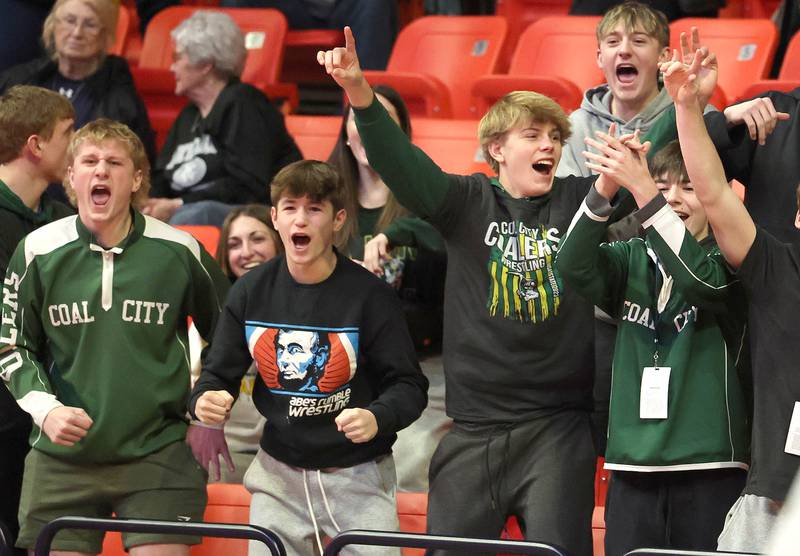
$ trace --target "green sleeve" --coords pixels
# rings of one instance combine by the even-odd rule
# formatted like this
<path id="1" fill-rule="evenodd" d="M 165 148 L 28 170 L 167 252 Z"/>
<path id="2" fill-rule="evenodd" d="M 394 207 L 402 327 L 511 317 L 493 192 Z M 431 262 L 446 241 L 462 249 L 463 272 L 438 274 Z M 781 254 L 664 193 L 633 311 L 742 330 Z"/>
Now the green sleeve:
<path id="1" fill-rule="evenodd" d="M 200 261 L 191 256 L 191 266 L 192 282 L 190 306 L 190 315 L 198 331 L 205 341 L 210 343 L 230 286 L 230 282 L 224 274 L 217 263 L 200 244 Z"/>
<path id="2" fill-rule="evenodd" d="M 445 172 L 440 168 L 421 150 L 415 146 L 391 118 L 378 100 L 374 99 L 369 107 L 354 110 L 357 127 L 371 166 L 381 177 L 401 204 L 415 214 L 426 219 L 438 216 L 450 186 Z"/>
<path id="3" fill-rule="evenodd" d="M 568 286 L 612 316 L 618 316 L 618 309 L 624 286 L 623 281 L 627 271 L 628 261 L 628 244 L 621 242 L 603 243 L 608 223 L 608 216 L 614 210 L 607 202 L 604 210 L 589 208 L 596 206 L 589 200 L 600 201 L 600 197 L 593 186 L 586 200 L 581 206 L 567 234 L 560 243 L 556 260 L 557 267 Z"/>
<path id="4" fill-rule="evenodd" d="M 733 287 L 734 277 L 716 245 L 710 251 L 702 246 L 691 234 L 682 221 L 667 203 L 663 196 L 659 195 L 643 207 L 637 216 L 642 219 L 649 243 L 667 273 L 674 281 L 674 288 L 679 289 L 688 302 L 701 307 L 725 312 Z"/>
<path id="5" fill-rule="evenodd" d="M 394 220 L 383 232 L 389 240 L 391 246 L 420 247 L 436 253 L 444 253 L 446 249 L 443 239 L 437 230 L 429 223 L 419 218 L 409 216 Z"/>
<path id="6" fill-rule="evenodd" d="M 3 286 L 2 324 L 0 328 L 0 374 L 14 397 L 22 408 L 31 414 L 36 425 L 40 427 L 49 411 L 62 405 L 56 398 L 44 364 L 46 339 L 41 320 L 41 299 L 36 259 L 27 266 L 23 241 L 19 244 L 9 264 Z"/>
<path id="7" fill-rule="evenodd" d="M 642 139 L 642 141 L 651 141 L 651 146 L 647 154 L 648 160 L 652 160 L 652 158 L 656 153 L 670 142 L 678 138 L 674 103 L 657 119 L 649 130 Z"/>

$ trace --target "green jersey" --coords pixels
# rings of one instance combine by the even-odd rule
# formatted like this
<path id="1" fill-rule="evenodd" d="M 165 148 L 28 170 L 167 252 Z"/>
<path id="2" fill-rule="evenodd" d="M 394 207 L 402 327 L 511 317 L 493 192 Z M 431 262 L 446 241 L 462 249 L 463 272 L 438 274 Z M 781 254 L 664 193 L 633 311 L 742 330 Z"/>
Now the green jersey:
<path id="1" fill-rule="evenodd" d="M 191 317 L 203 337 L 209 339 L 219 315 L 229 283 L 213 260 L 191 236 L 154 219 L 134 212 L 131 232 L 121 244 L 106 250 L 97 244 L 78 216 L 63 218 L 29 234 L 13 254 L 4 282 L 0 364 L 0 372 L 20 406 L 34 417 L 33 447 L 64 459 L 99 463 L 122 462 L 145 456 L 185 436 L 190 374 L 187 334 L 187 317 Z M 93 421 L 86 437 L 71 448 L 54 444 L 39 430 L 49 411 L 61 405 L 83 408 Z"/>
<path id="2" fill-rule="evenodd" d="M 646 231 L 646 240 L 636 238 L 626 242 L 602 243 L 611 206 L 592 188 L 559 250 L 557 264 L 568 283 L 619 321 L 613 362 L 606 467 L 613 470 L 640 471 L 681 471 L 732 467 L 747 468 L 749 457 L 749 413 L 743 386 L 749 382 L 749 357 L 742 353 L 745 343 L 746 305 L 740 283 L 734 279 L 712 237 L 697 242 L 660 194 L 636 214 Z M 667 369 L 666 416 L 653 416 L 642 402 L 643 375 L 652 376 Z M 658 367 L 658 371 L 644 371 L 649 367 Z"/>

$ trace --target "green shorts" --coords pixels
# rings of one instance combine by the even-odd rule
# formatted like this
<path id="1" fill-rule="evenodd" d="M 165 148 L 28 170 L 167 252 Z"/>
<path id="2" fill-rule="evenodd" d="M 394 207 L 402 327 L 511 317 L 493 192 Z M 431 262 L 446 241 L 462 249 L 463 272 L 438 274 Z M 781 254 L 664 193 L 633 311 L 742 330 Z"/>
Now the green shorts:
<path id="1" fill-rule="evenodd" d="M 16 547 L 32 549 L 39 533 L 45 524 L 60 516 L 74 516 L 108 518 L 113 513 L 122 518 L 155 519 L 173 521 L 202 521 L 207 499 L 206 485 L 207 473 L 196 461 L 187 445 L 182 440 L 171 444 L 154 453 L 134 461 L 117 464 L 96 464 L 74 463 L 55 458 L 34 448 L 26 457 L 19 514 L 20 532 Z M 52 545 L 54 550 L 100 553 L 104 535 L 102 531 L 64 529 L 57 534 Z M 124 548 L 145 544 L 199 544 L 202 537 L 155 534 L 122 533 Z"/>

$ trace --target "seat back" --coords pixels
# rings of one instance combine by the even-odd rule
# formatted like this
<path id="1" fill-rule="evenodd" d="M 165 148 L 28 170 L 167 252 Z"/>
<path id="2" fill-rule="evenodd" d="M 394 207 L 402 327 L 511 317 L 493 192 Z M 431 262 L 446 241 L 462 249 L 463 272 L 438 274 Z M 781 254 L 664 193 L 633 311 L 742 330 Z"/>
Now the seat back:
<path id="1" fill-rule="evenodd" d="M 789 42 L 786 49 L 779 73 L 778 78 L 782 80 L 800 80 L 800 32 L 796 32 L 792 37 Z"/>
<path id="2" fill-rule="evenodd" d="M 198 242 L 202 244 L 205 249 L 212 257 L 216 256 L 218 246 L 220 238 L 220 229 L 215 226 L 207 225 L 177 225 L 176 228 L 186 232 L 193 236 Z"/>
<path id="3" fill-rule="evenodd" d="M 513 55 L 509 69 L 509 75 L 540 75 L 563 78 L 573 82 L 582 91 L 600 84 L 604 82 L 604 76 L 597 64 L 597 50 L 596 27 L 601 18 L 597 16 L 551 16 L 538 19 L 525 30 L 520 37 Z"/>
<path id="4" fill-rule="evenodd" d="M 279 10 L 267 8 L 214 8 L 214 11 L 220 11 L 230 16 L 240 28 L 245 38 L 245 44 L 248 53 L 241 79 L 258 87 L 267 84 L 278 83 L 280 70 L 283 60 L 284 44 L 288 25 L 285 17 Z M 147 27 L 140 55 L 139 66 L 146 68 L 154 68 L 169 69 L 173 58 L 173 47 L 170 32 L 199 8 L 195 6 L 182 5 L 169 7 L 157 13 Z"/>
<path id="5" fill-rule="evenodd" d="M 678 48 L 681 31 L 690 36 L 692 26 L 696 26 L 699 30 L 701 43 L 708 46 L 711 51 L 716 54 L 719 67 L 719 76 L 718 85 L 723 91 L 727 99 L 738 99 L 750 83 L 767 77 L 772 63 L 778 40 L 778 33 L 773 21 L 766 19 L 743 19 L 683 18 L 670 23 L 670 44 L 673 49 Z"/>
<path id="6" fill-rule="evenodd" d="M 495 72 L 507 31 L 507 22 L 503 16 L 427 16 L 416 19 L 400 31 L 387 66 L 386 74 L 412 72 L 435 77 L 447 87 L 451 96 L 452 112 L 454 117 L 470 117 L 470 86 L 473 80 L 481 76 Z"/>
<path id="7" fill-rule="evenodd" d="M 115 41 L 108 51 L 111 54 L 122 56 L 125 51 L 125 47 L 131 28 L 131 14 L 129 8 L 124 5 L 120 5 L 119 8 L 115 33 Z"/>
<path id="8" fill-rule="evenodd" d="M 500 70 L 504 72 L 507 68 L 520 36 L 529 25 L 542 17 L 549 16 L 564 16 L 568 14 L 572 0 L 496 0 L 495 14 L 505 17 L 508 23 L 508 32 L 504 47 L 501 53 Z"/>
<path id="9" fill-rule="evenodd" d="M 290 115 L 285 118 L 287 130 L 294 139 L 304 158 L 324 161 L 327 160 L 336 142 L 341 124 L 341 117 L 331 116 Z"/>
<path id="10" fill-rule="evenodd" d="M 412 122 L 412 141 L 446 172 L 465 175 L 480 172 L 490 175 L 494 174 L 483 158 L 477 135 L 478 120 L 448 120 L 429 118 L 414 118 Z"/>
<path id="11" fill-rule="evenodd" d="M 249 523 L 250 493 L 240 484 L 234 484 L 212 483 L 207 486 L 208 500 L 203 521 L 211 523 L 219 523 L 244 524 Z M 190 550 L 190 556 L 212 556 L 216 555 L 235 556 L 248 556 L 248 540 L 239 539 L 204 537 L 202 544 L 192 546 Z"/>

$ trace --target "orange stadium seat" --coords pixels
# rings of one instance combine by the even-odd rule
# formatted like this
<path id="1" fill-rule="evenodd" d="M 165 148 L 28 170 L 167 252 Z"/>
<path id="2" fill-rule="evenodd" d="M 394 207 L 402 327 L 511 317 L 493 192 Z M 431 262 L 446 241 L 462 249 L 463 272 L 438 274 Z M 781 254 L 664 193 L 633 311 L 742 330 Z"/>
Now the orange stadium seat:
<path id="1" fill-rule="evenodd" d="M 170 33 L 177 25 L 199 8 L 187 5 L 169 7 L 159 12 L 149 23 L 140 52 L 139 65 L 133 72 L 137 87 L 148 109 L 152 125 L 157 134 L 157 146 L 161 146 L 169 128 L 187 101 L 174 95 L 174 77 L 169 70 L 173 55 L 173 46 Z M 286 17 L 278 10 L 266 8 L 216 8 L 231 16 L 245 35 L 245 44 L 248 51 L 247 59 L 241 80 L 251 84 L 273 97 L 286 98 L 291 106 L 297 106 L 297 86 L 277 82 L 283 59 L 284 42 L 287 31 Z"/>
<path id="2" fill-rule="evenodd" d="M 205 249 L 212 257 L 216 256 L 217 249 L 220 238 L 220 229 L 215 226 L 205 225 L 177 225 L 176 228 L 184 231 L 192 235 L 196 240 L 202 244 Z"/>
<path id="3" fill-rule="evenodd" d="M 115 33 L 115 40 L 108 52 L 115 55 L 121 56 L 124 54 L 125 44 L 131 28 L 131 11 L 124 5 L 120 5 L 119 8 L 116 28 Z"/>
<path id="4" fill-rule="evenodd" d="M 295 115 L 291 114 L 286 116 L 285 121 L 288 132 L 292 135 L 302 154 L 305 159 L 327 160 L 336 142 L 341 124 L 341 116 L 327 116 Z"/>
<path id="5" fill-rule="evenodd" d="M 498 16 L 427 16 L 415 20 L 400 31 L 385 71 L 364 71 L 371 85 L 384 84 L 394 87 L 403 97 L 412 114 L 443 118 L 454 117 L 468 118 L 478 116 L 475 107 L 470 105 L 470 84 L 477 77 L 495 72 L 506 35 L 507 23 L 505 18 Z"/>
<path id="6" fill-rule="evenodd" d="M 597 43 L 595 29 L 600 18 L 596 16 L 553 16 L 541 18 L 529 26 L 519 37 L 507 75 L 488 75 L 475 80 L 472 89 L 473 102 L 477 107 L 480 115 L 505 94 L 514 90 L 533 90 L 549 96 L 558 102 L 566 112 L 570 112 L 579 107 L 583 97 L 583 90 L 604 82 L 604 77 L 596 62 Z"/>
<path id="7" fill-rule="evenodd" d="M 469 174 L 481 172 L 491 176 L 495 174 L 483 159 L 477 135 L 478 120 L 446 120 L 427 118 L 412 119 L 412 141 L 446 172 L 458 174 Z"/>
<path id="8" fill-rule="evenodd" d="M 204 521 L 212 523 L 237 523 L 244 524 L 249 523 L 250 493 L 240 484 L 231 484 L 215 483 L 208 485 L 208 502 L 204 516 Z M 206 537 L 200 545 L 193 546 L 190 551 L 190 556 L 213 556 L 217 555 L 234 556 L 247 556 L 248 550 L 248 540 Z"/>
<path id="9" fill-rule="evenodd" d="M 542 17 L 555 15 L 563 16 L 568 14 L 572 0 L 496 0 L 495 14 L 506 18 L 508 23 L 508 32 L 505 45 L 501 53 L 499 68 L 502 72 L 508 67 L 520 36 L 529 25 Z"/>
<path id="10" fill-rule="evenodd" d="M 597 43 L 595 29 L 600 16 L 549 16 L 538 19 L 525 30 L 520 37 L 509 67 L 508 75 L 487 75 L 475 81 L 472 91 L 474 102 L 483 111 L 508 91 L 521 89 L 534 90 L 552 97 L 568 112 L 580 106 L 584 90 L 604 82 L 604 77 L 596 62 Z"/>
<path id="11" fill-rule="evenodd" d="M 718 84 L 727 99 L 735 99 L 740 97 L 752 82 L 767 78 L 778 42 L 778 31 L 770 19 L 741 19 L 683 18 L 670 23 L 670 42 L 672 48 L 678 48 L 681 31 L 689 35 L 693 26 L 699 29 L 701 43 L 708 46 L 717 56 L 719 68 L 719 77 Z"/>
<path id="12" fill-rule="evenodd" d="M 788 92 L 800 86 L 800 32 L 796 32 L 792 37 L 788 44 L 777 79 L 769 79 L 759 80 L 752 83 L 741 93 L 738 100 L 749 99 L 771 90 Z"/>

